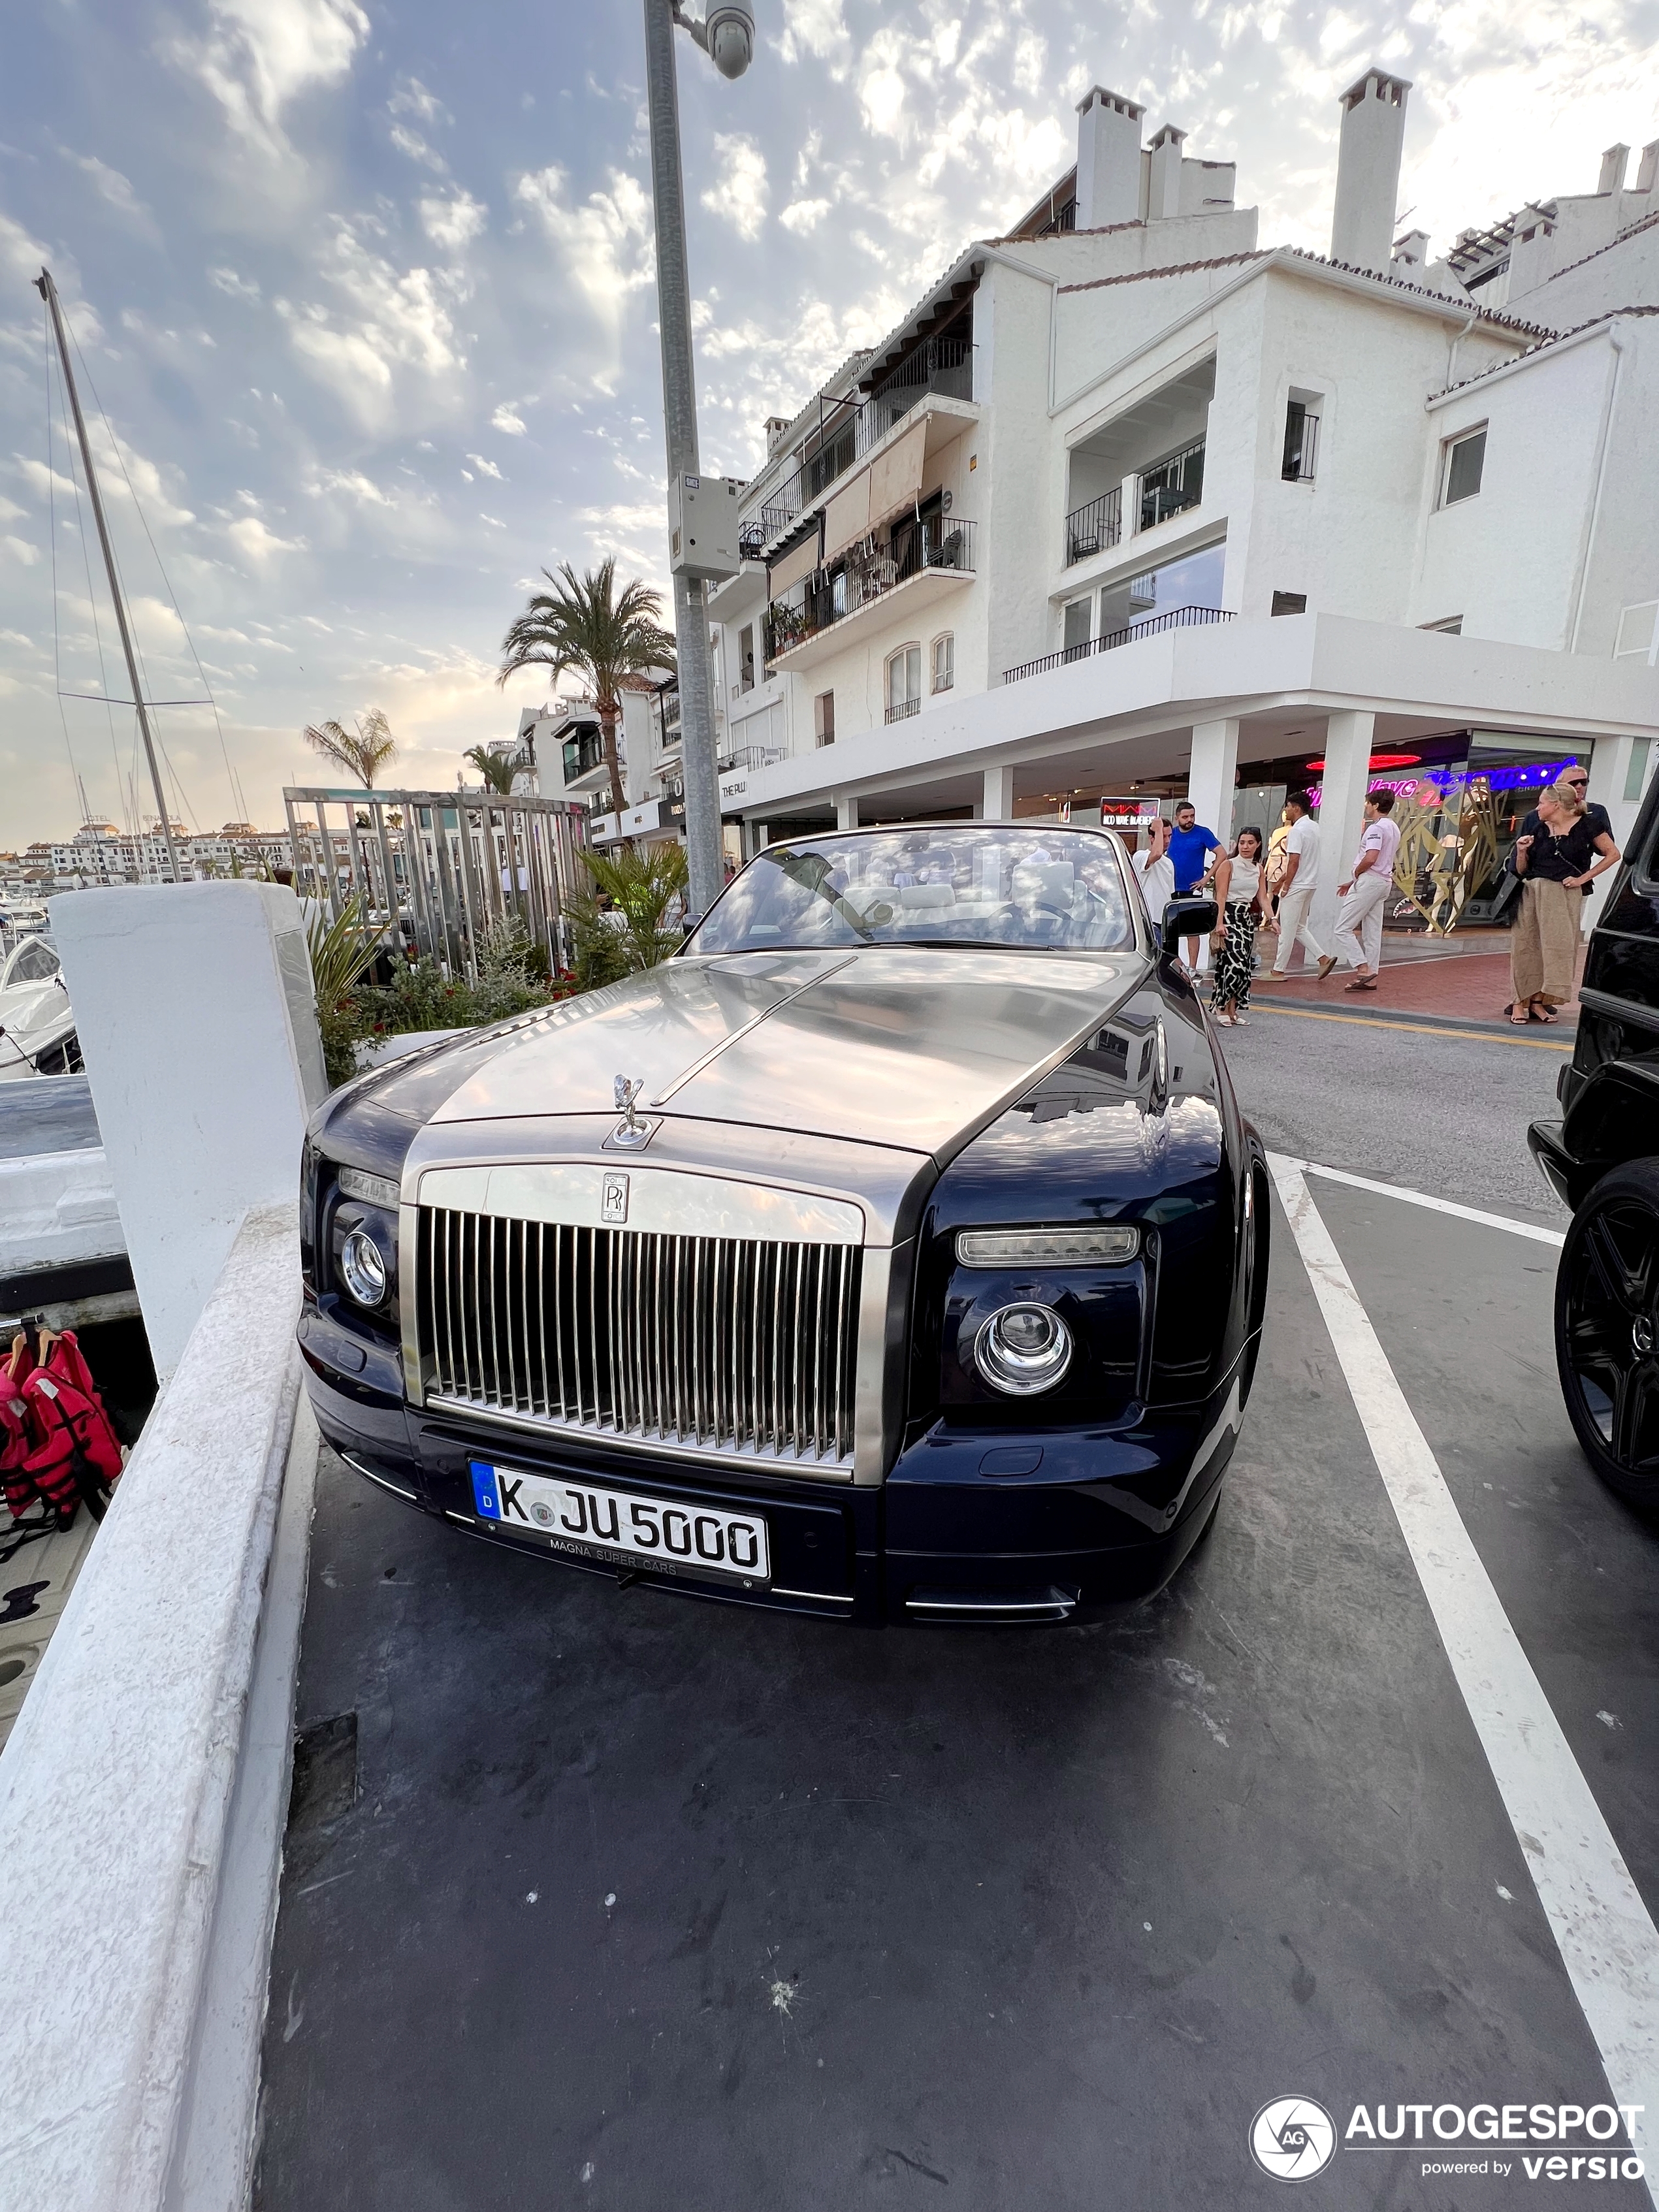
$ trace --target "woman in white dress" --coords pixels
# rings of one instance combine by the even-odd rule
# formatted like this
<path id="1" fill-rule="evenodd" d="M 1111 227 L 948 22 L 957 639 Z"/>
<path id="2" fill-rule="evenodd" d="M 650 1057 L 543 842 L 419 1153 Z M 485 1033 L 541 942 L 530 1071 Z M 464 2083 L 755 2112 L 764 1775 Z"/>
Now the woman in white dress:
<path id="1" fill-rule="evenodd" d="M 1217 1019 L 1234 1026 L 1247 1019 L 1257 931 L 1263 915 L 1263 842 L 1261 830 L 1250 826 L 1240 830 L 1231 854 L 1218 860 L 1215 870 L 1215 896 L 1223 922 L 1212 937 L 1212 949 L 1218 954 L 1210 1006 Z"/>

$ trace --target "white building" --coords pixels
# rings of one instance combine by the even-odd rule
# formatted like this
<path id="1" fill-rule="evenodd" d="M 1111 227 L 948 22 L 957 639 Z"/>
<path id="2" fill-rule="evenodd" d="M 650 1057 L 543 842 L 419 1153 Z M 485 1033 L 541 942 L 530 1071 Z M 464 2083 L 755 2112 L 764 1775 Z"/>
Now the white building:
<path id="1" fill-rule="evenodd" d="M 159 829 L 133 836 L 106 822 L 87 822 L 68 840 L 48 846 L 50 867 L 58 890 L 173 881 L 173 864 Z M 183 872 L 198 879 L 292 869 L 290 841 L 281 832 L 259 832 L 249 823 L 227 823 L 220 832 L 194 836 L 176 822 L 170 826 Z"/>
<path id="2" fill-rule="evenodd" d="M 627 805 L 620 819 L 615 812 L 599 718 L 592 700 L 561 698 L 539 709 L 526 709 L 520 715 L 517 755 L 543 795 L 585 804 L 592 817 L 589 835 L 599 848 L 622 837 L 647 840 L 682 835 L 684 817 L 678 684 L 671 678 L 659 683 L 642 678 L 622 685 L 623 716 L 616 735 L 618 763 Z"/>
<path id="3" fill-rule="evenodd" d="M 1442 808 L 1425 837 L 1453 842 L 1470 792 L 1494 810 L 1500 846 L 1524 791 L 1568 757 L 1589 759 L 1592 794 L 1629 825 L 1659 714 L 1659 205 L 1656 141 L 1626 190 L 1626 149 L 1608 153 L 1596 194 L 1540 202 L 1430 264 L 1420 232 L 1392 244 L 1407 86 L 1373 70 L 1344 94 L 1332 258 L 1258 245 L 1255 211 L 1235 207 L 1231 166 L 1194 160 L 1167 124 L 1143 146 L 1144 111 L 1097 87 L 1079 106 L 1079 164 L 1005 237 L 972 244 L 878 349 L 846 364 L 793 420 L 768 423 L 769 460 L 744 495 L 743 570 L 713 593 L 722 805 L 752 848 L 787 830 L 949 814 L 1074 817 L 1135 791 L 1188 791 L 1217 830 L 1275 812 L 1286 787 L 1312 787 L 1340 852 L 1355 842 L 1367 780 L 1384 775 Z"/>

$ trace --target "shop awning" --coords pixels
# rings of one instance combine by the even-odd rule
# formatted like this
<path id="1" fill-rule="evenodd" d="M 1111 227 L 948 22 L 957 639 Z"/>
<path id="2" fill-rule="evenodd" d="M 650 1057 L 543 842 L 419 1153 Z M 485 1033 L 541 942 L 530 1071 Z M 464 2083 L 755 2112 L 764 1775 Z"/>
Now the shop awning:
<path id="1" fill-rule="evenodd" d="M 869 527 L 876 527 L 895 515 L 916 505 L 922 483 L 927 424 L 925 417 L 915 422 L 888 450 L 878 457 L 871 470 Z"/>
<path id="2" fill-rule="evenodd" d="M 819 536 L 816 528 L 805 540 L 769 566 L 769 597 L 775 601 L 793 585 L 813 572 L 819 564 Z"/>
<path id="3" fill-rule="evenodd" d="M 866 467 L 830 500 L 825 511 L 823 559 L 827 563 L 846 548 L 868 535 L 871 528 L 871 472 Z"/>

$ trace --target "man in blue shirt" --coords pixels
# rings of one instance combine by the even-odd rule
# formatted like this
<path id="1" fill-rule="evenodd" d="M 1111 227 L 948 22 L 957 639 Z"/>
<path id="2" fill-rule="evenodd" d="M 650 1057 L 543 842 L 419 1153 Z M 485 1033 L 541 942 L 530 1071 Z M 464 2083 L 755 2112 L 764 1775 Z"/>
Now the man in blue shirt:
<path id="1" fill-rule="evenodd" d="M 1175 898 L 1192 896 L 1206 872 L 1210 853 L 1219 850 L 1221 842 L 1212 830 L 1197 824 L 1195 808 L 1190 800 L 1180 802 L 1175 811 L 1175 826 L 1169 839 L 1168 857 L 1173 866 Z M 1200 939 L 1195 936 L 1185 939 L 1188 969 L 1198 969 Z"/>

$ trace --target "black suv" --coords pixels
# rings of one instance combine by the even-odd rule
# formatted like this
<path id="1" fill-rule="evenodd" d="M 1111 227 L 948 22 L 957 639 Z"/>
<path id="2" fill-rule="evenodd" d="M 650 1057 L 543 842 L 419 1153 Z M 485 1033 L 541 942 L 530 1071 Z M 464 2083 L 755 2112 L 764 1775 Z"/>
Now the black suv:
<path id="1" fill-rule="evenodd" d="M 1528 1143 L 1549 1184 L 1574 1212 L 1558 1274 L 1555 1318 L 1558 1365 L 1568 1415 L 1588 1457 L 1607 1484 L 1633 1504 L 1659 1509 L 1659 780 L 1656 776 L 1628 842 L 1626 856 L 1589 943 L 1576 1048 L 1557 1085 L 1565 1118 L 1531 1125 Z"/>

